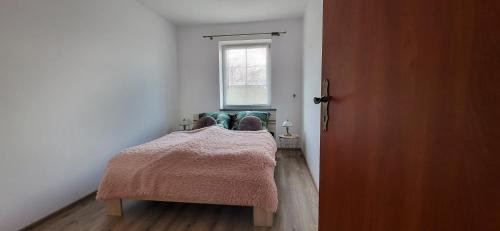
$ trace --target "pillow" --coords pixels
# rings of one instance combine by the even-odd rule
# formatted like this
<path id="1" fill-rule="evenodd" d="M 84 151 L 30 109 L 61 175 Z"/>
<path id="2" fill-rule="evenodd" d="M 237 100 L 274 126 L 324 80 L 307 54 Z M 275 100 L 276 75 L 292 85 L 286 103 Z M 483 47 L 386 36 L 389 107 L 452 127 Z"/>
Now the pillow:
<path id="1" fill-rule="evenodd" d="M 199 129 L 205 127 L 216 125 L 217 123 L 215 119 L 211 117 L 207 116 L 205 116 L 198 120 L 198 121 L 193 127 L 193 129 Z"/>
<path id="2" fill-rule="evenodd" d="M 211 117 L 215 119 L 217 124 L 227 129 L 229 129 L 230 122 L 230 118 L 228 114 L 224 112 L 209 112 L 205 113 L 201 113 L 199 116 L 200 118 L 207 117 Z"/>
<path id="3" fill-rule="evenodd" d="M 270 118 L 271 113 L 267 112 L 257 111 L 242 111 L 237 113 L 234 121 L 233 122 L 232 130 L 239 130 L 239 125 L 242 119 L 247 116 L 254 116 L 260 119 L 261 121 L 262 129 L 267 129 L 267 125 Z"/>
<path id="4" fill-rule="evenodd" d="M 252 116 L 246 116 L 240 121 L 239 126 L 239 130 L 244 131 L 255 131 L 262 130 L 262 122 L 258 117 Z"/>

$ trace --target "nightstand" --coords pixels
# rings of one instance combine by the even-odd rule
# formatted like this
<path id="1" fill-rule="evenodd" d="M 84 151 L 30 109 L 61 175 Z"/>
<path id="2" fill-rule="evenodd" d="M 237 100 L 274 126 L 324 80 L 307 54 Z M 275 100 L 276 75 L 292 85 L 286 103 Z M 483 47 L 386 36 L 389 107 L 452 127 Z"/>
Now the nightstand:
<path id="1" fill-rule="evenodd" d="M 295 134 L 291 134 L 290 136 L 284 135 L 286 134 L 282 134 L 278 136 L 279 142 L 279 146 L 280 148 L 295 149 L 299 148 L 299 136 Z"/>

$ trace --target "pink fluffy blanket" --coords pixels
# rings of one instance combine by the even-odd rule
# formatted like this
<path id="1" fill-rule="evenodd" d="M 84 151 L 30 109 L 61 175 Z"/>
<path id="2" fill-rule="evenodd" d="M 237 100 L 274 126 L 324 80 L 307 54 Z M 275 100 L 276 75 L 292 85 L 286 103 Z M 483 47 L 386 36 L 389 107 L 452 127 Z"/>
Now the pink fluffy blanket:
<path id="1" fill-rule="evenodd" d="M 175 132 L 145 144 L 126 149 L 111 159 L 108 164 L 98 190 L 97 199 L 102 200 L 120 198 L 154 198 L 169 201 L 255 206 L 274 213 L 277 209 L 278 198 L 274 176 L 276 145 L 274 138 L 266 131 L 233 131 L 215 126 L 184 132 Z"/>

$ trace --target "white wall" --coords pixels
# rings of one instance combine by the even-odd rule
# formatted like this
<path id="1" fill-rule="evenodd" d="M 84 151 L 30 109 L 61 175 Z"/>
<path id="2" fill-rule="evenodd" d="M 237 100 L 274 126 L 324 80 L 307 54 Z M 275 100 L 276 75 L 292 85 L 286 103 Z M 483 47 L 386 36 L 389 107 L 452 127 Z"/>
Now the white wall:
<path id="1" fill-rule="evenodd" d="M 178 31 L 179 57 L 180 91 L 180 116 L 190 118 L 198 112 L 219 111 L 219 75 L 218 40 L 203 39 L 202 35 L 282 31 L 287 31 L 288 33 L 279 37 L 272 37 L 271 54 L 272 71 L 271 75 L 272 87 L 272 107 L 277 108 L 277 116 L 278 124 L 287 119 L 294 123 L 293 132 L 298 134 L 302 133 L 302 46 L 302 18 L 288 20 L 266 21 L 251 23 L 215 24 L 188 26 L 179 26 Z M 253 36 L 240 38 L 226 38 L 223 40 L 249 39 L 270 38 L 267 36 Z M 284 132 L 282 128 L 278 125 L 280 132 Z M 291 97 L 295 92 L 296 98 Z"/>
<path id="2" fill-rule="evenodd" d="M 0 6 L 0 230 L 16 230 L 80 198 L 96 189 L 107 160 L 120 149 L 156 138 L 175 126 L 178 114 L 177 106 L 177 67 L 175 27 L 134 0 L 93 0 L 77 1 L 55 0 L 1 0 Z"/>
<path id="3" fill-rule="evenodd" d="M 303 133 L 303 151 L 313 178 L 317 187 L 319 187 L 320 135 L 320 106 L 313 104 L 312 97 L 318 97 L 321 93 L 321 77 L 322 33 L 322 0 L 309 0 L 308 6 L 304 18 L 304 40 L 303 47 L 304 51 L 303 68 L 303 122 L 304 126 Z"/>

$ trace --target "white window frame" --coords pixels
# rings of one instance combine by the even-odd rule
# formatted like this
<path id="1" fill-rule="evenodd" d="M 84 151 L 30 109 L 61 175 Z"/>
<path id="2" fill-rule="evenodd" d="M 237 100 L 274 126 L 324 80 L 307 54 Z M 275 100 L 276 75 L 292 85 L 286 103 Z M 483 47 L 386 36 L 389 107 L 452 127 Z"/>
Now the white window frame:
<path id="1" fill-rule="evenodd" d="M 257 40 L 248 40 L 226 41 L 219 41 L 219 77 L 220 99 L 220 109 L 233 109 L 256 108 L 270 108 L 271 104 L 271 52 L 271 39 L 261 39 Z M 266 81 L 267 91 L 267 104 L 236 105 L 230 105 L 226 103 L 226 89 L 227 85 L 225 73 L 225 50 L 228 48 L 234 48 L 239 47 L 245 48 L 252 47 L 267 47 Z"/>

